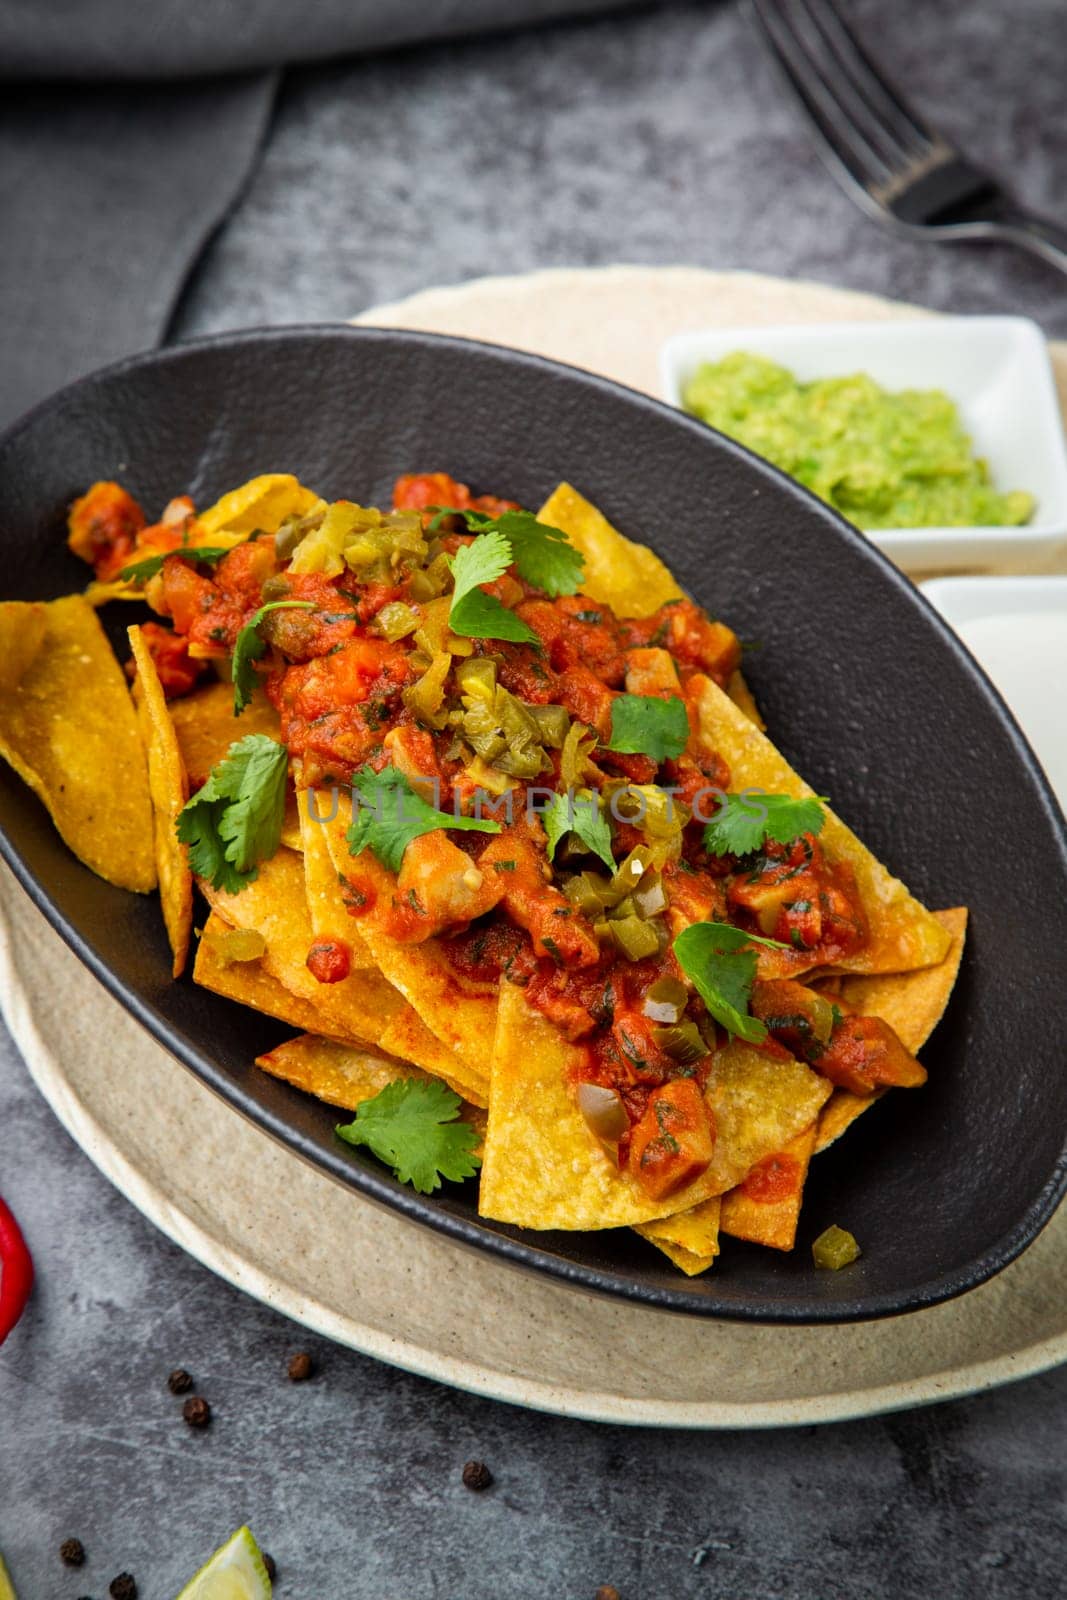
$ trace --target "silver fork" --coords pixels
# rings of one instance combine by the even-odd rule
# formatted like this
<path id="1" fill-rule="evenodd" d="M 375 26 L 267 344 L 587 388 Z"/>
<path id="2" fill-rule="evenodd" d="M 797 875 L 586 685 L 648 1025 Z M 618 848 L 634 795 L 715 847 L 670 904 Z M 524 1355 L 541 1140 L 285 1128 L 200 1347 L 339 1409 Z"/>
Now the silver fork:
<path id="1" fill-rule="evenodd" d="M 1018 205 L 996 179 L 970 162 L 920 118 L 870 58 L 833 0 L 747 0 L 749 12 L 785 81 L 810 119 L 823 159 L 852 198 L 873 218 L 911 236 L 939 240 L 1000 240 L 1020 246 L 1067 273 L 1067 229 Z"/>

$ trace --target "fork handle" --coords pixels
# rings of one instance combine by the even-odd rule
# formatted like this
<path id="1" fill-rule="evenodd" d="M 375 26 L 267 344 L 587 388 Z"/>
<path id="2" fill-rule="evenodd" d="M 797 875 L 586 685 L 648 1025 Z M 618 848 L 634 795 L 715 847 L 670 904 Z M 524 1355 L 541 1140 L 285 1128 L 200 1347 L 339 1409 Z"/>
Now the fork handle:
<path id="1" fill-rule="evenodd" d="M 1048 219 L 1027 211 L 1009 206 L 996 217 L 997 231 L 1005 238 L 1067 273 L 1067 228 Z"/>

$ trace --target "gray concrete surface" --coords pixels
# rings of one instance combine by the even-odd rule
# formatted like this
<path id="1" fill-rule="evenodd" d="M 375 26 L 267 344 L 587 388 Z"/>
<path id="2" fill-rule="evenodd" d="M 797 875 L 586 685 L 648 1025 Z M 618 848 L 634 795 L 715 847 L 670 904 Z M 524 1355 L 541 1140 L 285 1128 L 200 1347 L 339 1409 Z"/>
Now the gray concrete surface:
<path id="1" fill-rule="evenodd" d="M 157 1233 L 99 1175 L 52 1118 L 7 1040 L 0 1042 L 0 1187 L 22 1218 L 39 1259 L 39 1287 L 28 1317 L 0 1354 L 0 1541 L 26 1600 L 102 1600 L 115 1573 L 132 1570 L 144 1600 L 168 1600 L 216 1541 L 247 1519 L 279 1562 L 278 1595 L 312 1600 L 591 1600 L 599 1583 L 614 1583 L 625 1600 L 926 1600 L 1053 1600 L 1064 1593 L 1067 1371 L 982 1396 L 884 1419 L 765 1435 L 632 1431 L 547 1418 L 459 1394 L 329 1346 L 217 1281 Z M 860 217 L 824 176 L 733 5 L 679 7 L 297 73 L 285 89 L 261 171 L 191 285 L 175 328 L 183 336 L 250 322 L 334 318 L 432 283 L 553 264 L 673 260 L 807 275 L 963 311 L 1021 310 L 1067 335 L 1067 294 L 1055 274 L 1003 250 L 944 251 L 891 239 Z M 1061 105 L 1065 11 L 1058 0 L 903 0 L 891 9 L 866 0 L 856 8 L 902 80 L 974 153 L 1015 172 L 1032 203 L 1064 209 L 1067 133 Z M 202 1436 L 184 1427 L 164 1378 L 180 1362 L 215 1406 L 215 1424 Z M 497 1484 L 482 1497 L 463 1490 L 458 1472 L 472 1455 L 488 1461 Z M 301 1346 L 314 1351 L 320 1375 L 305 1387 L 286 1382 L 286 1356 Z M 61 1567 L 57 1545 L 69 1534 L 84 1540 L 90 1560 L 79 1574 Z"/>

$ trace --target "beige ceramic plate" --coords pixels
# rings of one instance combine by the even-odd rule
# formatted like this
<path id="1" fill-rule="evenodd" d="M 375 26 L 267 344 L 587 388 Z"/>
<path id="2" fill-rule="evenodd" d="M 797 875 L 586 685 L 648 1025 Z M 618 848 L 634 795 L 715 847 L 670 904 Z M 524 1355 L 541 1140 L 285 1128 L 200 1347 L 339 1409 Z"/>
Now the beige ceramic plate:
<path id="1" fill-rule="evenodd" d="M 337 1341 L 410 1370 L 493 1397 L 564 1414 L 620 1422 L 699 1427 L 776 1426 L 862 1415 L 973 1392 L 1067 1360 L 1067 1311 L 1060 1290 L 1067 1264 L 1067 1210 L 1061 1210 L 1035 1244 L 999 1277 L 960 1300 L 896 1320 L 841 1328 L 769 1328 L 707 1323 L 574 1292 L 448 1242 L 352 1194 L 265 1137 L 186 1072 L 105 993 L 41 918 L 5 869 L 0 869 L 0 992 L 7 1020 L 40 1088 L 82 1149 L 146 1216 L 211 1269 L 267 1303 Z M 658 340 L 675 328 L 724 316 L 750 323 L 765 309 L 769 320 L 878 315 L 879 302 L 818 287 L 690 271 L 614 269 L 605 273 L 553 273 L 424 295 L 373 320 L 499 339 L 563 355 L 652 389 Z"/>

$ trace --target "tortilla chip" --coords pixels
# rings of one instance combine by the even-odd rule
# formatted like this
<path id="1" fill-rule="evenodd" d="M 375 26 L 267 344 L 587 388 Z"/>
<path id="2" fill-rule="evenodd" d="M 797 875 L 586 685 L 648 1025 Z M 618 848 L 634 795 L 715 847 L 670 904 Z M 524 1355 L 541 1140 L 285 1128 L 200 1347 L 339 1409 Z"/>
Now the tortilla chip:
<path id="1" fill-rule="evenodd" d="M 412 1065 L 382 1054 L 339 1043 L 313 1034 L 305 1033 L 256 1058 L 256 1064 L 272 1075 L 335 1106 L 352 1111 L 391 1083 L 407 1077 L 428 1080 L 428 1075 Z"/>
<path id="2" fill-rule="evenodd" d="M 596 507 L 566 482 L 560 484 L 537 513 L 539 520 L 563 531 L 586 560 L 580 591 L 592 598 L 610 606 L 620 618 L 649 616 L 667 601 L 682 598 L 684 593 L 663 561 L 647 546 L 630 541 L 617 531 Z"/>
<path id="3" fill-rule="evenodd" d="M 259 960 L 233 962 L 221 955 L 221 944 L 232 928 L 217 913 L 211 912 L 199 940 L 192 977 L 196 983 L 227 998 L 306 1031 L 321 1030 L 324 1025 L 315 1007 L 296 996 L 265 970 Z M 354 1042 L 346 1035 L 341 1042 Z"/>
<path id="4" fill-rule="evenodd" d="M 154 815 L 155 856 L 163 916 L 173 955 L 172 973 L 176 979 L 184 970 L 189 948 L 193 911 L 193 880 L 186 847 L 176 836 L 177 819 L 188 796 L 188 784 L 180 750 L 156 667 L 139 626 L 130 626 L 128 635 L 137 671 L 134 693 L 148 765 L 149 787 Z"/>
<path id="5" fill-rule="evenodd" d="M 650 1199 L 628 1172 L 620 1172 L 588 1131 L 572 1093 L 571 1078 L 583 1061 L 582 1047 L 569 1043 L 552 1023 L 528 1006 L 522 989 L 503 982 L 492 1064 L 489 1118 L 480 1199 L 481 1213 L 499 1220 L 542 1229 L 593 1229 L 642 1223 L 679 1213 L 737 1184 L 760 1158 L 781 1147 L 813 1121 L 831 1088 L 800 1062 L 776 1060 L 736 1041 L 716 1053 L 706 1094 L 718 1130 L 710 1169 L 690 1187 L 657 1202 Z"/>
<path id="6" fill-rule="evenodd" d="M 965 942 L 968 918 L 966 907 L 931 913 L 933 917 L 949 937 L 949 948 L 938 965 L 907 973 L 868 976 L 846 975 L 840 980 L 839 997 L 855 1013 L 878 1016 L 889 1023 L 907 1049 L 915 1055 L 929 1038 L 944 1012 L 957 979 Z"/>
<path id="7" fill-rule="evenodd" d="M 719 1228 L 722 1199 L 716 1196 L 690 1209 L 656 1221 L 637 1225 L 635 1230 L 661 1251 L 687 1276 L 694 1276 L 709 1269 L 719 1253 Z"/>
<path id="8" fill-rule="evenodd" d="M 319 984 L 305 965 L 314 938 L 305 893 L 302 857 L 282 846 L 271 859 L 260 864 L 258 877 L 234 896 L 201 882 L 201 887 L 213 910 L 232 926 L 255 929 L 267 943 L 261 966 L 286 989 L 313 1008 L 314 1022 L 306 1031 L 383 1048 L 383 1039 L 389 1031 L 392 1053 L 399 1053 L 399 1024 L 408 1008 L 404 999 L 376 968 L 353 969 L 347 978 L 332 984 Z M 461 1060 L 443 1049 L 436 1037 L 410 1024 L 403 1028 L 404 1056 L 415 1064 L 444 1079 L 466 1098 L 475 1099 L 484 1087 L 484 1074 L 472 1075 Z"/>
<path id="9" fill-rule="evenodd" d="M 339 939 L 349 946 L 352 967 L 371 967 L 375 964 L 357 922 L 349 912 L 341 893 L 341 882 L 330 851 L 325 822 L 310 814 L 307 796 L 315 791 L 301 790 L 296 795 L 297 826 L 301 843 L 306 895 L 313 935 L 316 941 Z"/>
<path id="10" fill-rule="evenodd" d="M 496 1030 L 497 985 L 472 981 L 454 972 L 440 941 L 434 939 L 421 944 L 401 944 L 375 925 L 373 916 L 360 917 L 358 926 L 373 962 L 410 1005 L 434 1037 L 462 1064 L 470 1087 L 462 1092 L 482 1104 L 488 1095 L 488 1044 Z M 322 799 L 322 813 L 327 819 L 321 825 L 336 873 L 345 878 L 356 871 L 361 885 L 380 883 L 382 893 L 392 893 L 396 882 L 369 852 L 362 853 L 355 868 L 344 836 L 351 823 L 351 796 L 339 792 L 336 809 Z"/>
<path id="11" fill-rule="evenodd" d="M 941 1020 L 957 978 L 965 943 L 968 915 L 965 907 L 932 913 L 951 938 L 948 954 L 937 966 L 906 974 L 871 976 L 846 976 L 841 980 L 839 994 L 855 1013 L 880 1016 L 892 1026 L 907 1049 L 916 1055 Z M 857 1096 L 844 1089 L 836 1089 L 820 1116 L 814 1153 L 818 1154 L 830 1145 L 865 1111 L 881 1097 L 885 1090 L 869 1096 Z"/>
<path id="12" fill-rule="evenodd" d="M 425 1024 L 446 1047 L 466 1063 L 469 1070 L 486 1086 L 485 1070 L 488 1062 L 488 1043 L 495 1035 L 498 1001 L 497 985 L 478 983 L 455 973 L 440 942 L 432 940 L 418 945 L 402 945 L 366 923 L 365 941 L 382 973 L 408 1001 Z"/>
<path id="13" fill-rule="evenodd" d="M 256 477 L 223 495 L 215 504 L 197 517 L 195 544 L 218 546 L 227 542 L 227 536 L 234 535 L 234 543 L 252 533 L 275 533 L 288 516 L 306 516 L 319 502 L 319 497 L 304 486 L 291 474 L 264 474 Z"/>
<path id="14" fill-rule="evenodd" d="M 731 676 L 727 685 L 727 693 L 734 703 L 762 732 L 766 726 L 754 697 L 741 671 L 737 668 Z"/>
<path id="15" fill-rule="evenodd" d="M 277 740 L 282 737 L 277 713 L 262 691 L 257 689 L 241 717 L 235 717 L 233 710 L 233 686 L 217 680 L 171 702 L 168 707 L 181 750 L 191 790 L 195 791 L 206 781 L 213 767 L 223 760 L 233 742 L 250 734 L 264 734 Z"/>
<path id="16" fill-rule="evenodd" d="M 900 973 L 942 962 L 951 944 L 950 933 L 887 871 L 828 806 L 819 840 L 830 859 L 843 861 L 852 868 L 869 928 L 869 941 L 862 951 L 835 965 L 842 971 L 870 973 Z M 689 682 L 697 706 L 701 738 L 730 765 L 732 788 L 756 787 L 801 798 L 814 793 L 738 706 L 708 678 L 697 674 Z M 760 950 L 760 976 L 798 975 L 813 965 L 799 952 Z"/>
<path id="17" fill-rule="evenodd" d="M 43 604 L 43 634 L 37 610 L 12 601 L 0 605 L 0 637 L 25 635 L 17 681 L 0 690 L 0 753 L 46 806 L 64 842 L 87 867 L 119 887 L 146 893 L 155 886 L 153 823 L 146 762 L 135 710 L 123 674 L 94 611 L 79 595 Z"/>
<path id="18" fill-rule="evenodd" d="M 14 690 L 36 657 L 44 641 L 48 622 L 48 614 L 44 602 L 11 602 L 0 603 L 0 694 Z"/>
<path id="19" fill-rule="evenodd" d="M 253 929 L 263 936 L 267 947 L 262 959 L 263 968 L 293 993 L 313 1004 L 323 1019 L 331 1019 L 332 1027 L 312 1031 L 341 1032 L 369 1044 L 376 1044 L 397 998 L 386 980 L 374 969 L 356 970 L 338 983 L 320 984 L 305 965 L 314 938 L 305 895 L 303 862 L 300 855 L 281 845 L 274 856 L 260 864 L 257 878 L 234 895 L 201 882 L 201 887 L 213 910 L 232 926 Z"/>
<path id="20" fill-rule="evenodd" d="M 820 1153 L 839 1138 L 857 1118 L 871 1108 L 888 1092 L 888 1088 L 878 1088 L 871 1096 L 859 1096 L 843 1089 L 837 1089 L 819 1117 L 814 1154 Z"/>
<path id="21" fill-rule="evenodd" d="M 429 1082 L 430 1075 L 409 1063 L 386 1055 L 361 1050 L 310 1034 L 304 1034 L 257 1058 L 256 1064 L 274 1076 L 333 1105 L 352 1111 L 393 1082 L 413 1078 Z M 465 1103 L 460 1115 L 484 1136 L 485 1119 L 483 1110 Z"/>
<path id="22" fill-rule="evenodd" d="M 879 1016 L 891 1024 L 907 1049 L 916 1054 L 934 1029 L 943 1012 L 956 979 L 964 945 L 967 920 L 965 908 L 932 913 L 953 940 L 947 955 L 938 966 L 896 975 L 850 976 L 829 980 L 820 988 L 842 995 L 856 1013 Z M 773 1202 L 759 1202 L 746 1193 L 744 1184 L 723 1197 L 722 1232 L 781 1249 L 792 1249 L 802 1201 L 803 1186 L 810 1157 L 824 1150 L 888 1091 L 881 1089 L 867 1097 L 836 1087 L 824 1106 L 814 1127 L 788 1146 L 786 1152 L 803 1166 L 795 1193 Z"/>
<path id="23" fill-rule="evenodd" d="M 489 1081 L 484 1071 L 476 1070 L 431 1032 L 411 1005 L 401 1003 L 384 1028 L 378 1041 L 380 1048 L 401 1059 L 416 1062 L 429 1074 L 443 1079 L 466 1100 L 481 1108 L 488 1107 Z"/>
<path id="24" fill-rule="evenodd" d="M 781 1164 L 792 1181 L 791 1189 L 771 1199 L 760 1199 L 750 1186 L 751 1176 L 722 1198 L 721 1230 L 728 1235 L 786 1251 L 794 1247 L 804 1185 L 811 1157 L 814 1152 L 817 1123 L 811 1125 L 771 1158 Z"/>

